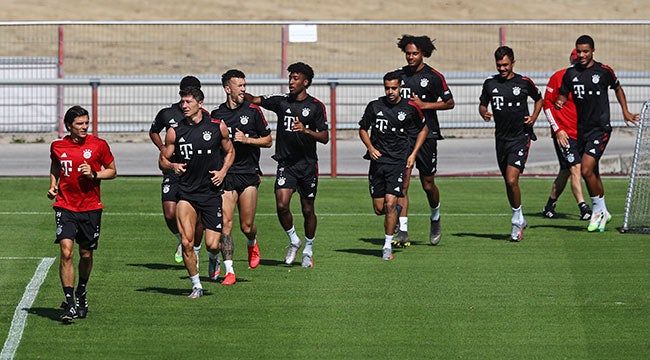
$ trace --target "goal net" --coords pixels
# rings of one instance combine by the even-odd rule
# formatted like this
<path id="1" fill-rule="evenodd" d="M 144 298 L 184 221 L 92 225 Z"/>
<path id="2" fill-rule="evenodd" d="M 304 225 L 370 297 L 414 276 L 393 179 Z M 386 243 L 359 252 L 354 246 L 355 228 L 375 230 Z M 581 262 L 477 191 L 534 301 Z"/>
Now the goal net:
<path id="1" fill-rule="evenodd" d="M 638 126 L 638 130 L 633 159 L 624 215 L 624 222 L 620 232 L 650 233 L 650 129 L 644 125 L 650 125 L 650 99 L 644 103 L 641 113 L 641 120 Z"/>

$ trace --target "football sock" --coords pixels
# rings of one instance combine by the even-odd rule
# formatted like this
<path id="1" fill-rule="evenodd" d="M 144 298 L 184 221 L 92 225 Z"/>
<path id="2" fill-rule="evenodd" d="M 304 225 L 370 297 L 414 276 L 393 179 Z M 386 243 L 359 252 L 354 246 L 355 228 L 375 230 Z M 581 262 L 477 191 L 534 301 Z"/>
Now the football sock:
<path id="1" fill-rule="evenodd" d="M 440 216 L 440 204 L 434 208 L 434 207 L 429 208 L 431 209 L 431 215 L 430 219 L 431 221 L 435 221 L 439 220 Z"/>
<path id="2" fill-rule="evenodd" d="M 512 219 L 512 223 L 520 224 L 523 223 L 524 218 L 523 217 L 523 213 L 521 205 L 520 207 L 516 208 L 511 208 L 513 212 Z"/>
<path id="3" fill-rule="evenodd" d="M 225 267 L 226 271 L 226 273 L 234 273 L 233 264 L 233 260 L 224 260 L 223 263 Z"/>
<path id="4" fill-rule="evenodd" d="M 257 243 L 257 239 L 255 238 L 256 239 L 250 240 L 247 241 L 247 245 L 248 247 L 252 247 Z"/>
<path id="5" fill-rule="evenodd" d="M 190 278 L 192 285 L 193 288 L 201 288 L 202 290 L 202 283 L 201 285 L 199 274 L 197 273 L 196 275 L 192 276 L 190 276 Z"/>
<path id="6" fill-rule="evenodd" d="M 63 287 L 63 289 L 66 301 L 68 304 L 72 304 L 74 303 L 74 299 L 73 292 L 74 288 L 72 287 Z"/>
<path id="7" fill-rule="evenodd" d="M 313 245 L 314 239 L 310 239 L 306 237 L 305 238 L 305 247 L 303 251 L 304 254 L 307 254 L 311 256 L 313 252 L 312 247 L 313 249 Z"/>
<path id="8" fill-rule="evenodd" d="M 393 239 L 393 235 L 385 235 L 385 242 L 383 248 L 391 248 L 391 244 Z"/>
<path id="9" fill-rule="evenodd" d="M 86 290 L 88 279 L 89 278 L 85 278 L 79 277 L 79 282 L 77 286 L 76 292 L 77 296 L 84 294 L 84 293 Z"/>
<path id="10" fill-rule="evenodd" d="M 593 196 L 595 197 L 591 197 L 593 212 L 595 214 L 602 212 L 602 198 L 601 198 L 598 196 Z"/>
<path id="11" fill-rule="evenodd" d="M 404 232 L 408 231 L 408 217 L 399 217 L 399 230 Z"/>
<path id="12" fill-rule="evenodd" d="M 606 205 L 605 198 L 604 194 L 601 198 L 600 196 L 602 210 L 604 214 L 605 213 L 608 212 Z"/>
<path id="13" fill-rule="evenodd" d="M 558 199 L 554 199 L 550 197 L 549 198 L 545 207 L 547 209 L 552 209 L 554 207 L 557 200 Z"/>
<path id="14" fill-rule="evenodd" d="M 398 204 L 396 206 L 396 212 L 398 217 L 399 217 L 402 211 L 402 205 Z"/>
<path id="15" fill-rule="evenodd" d="M 193 248 L 195 253 L 197 257 L 198 260 L 199 253 L 200 255 L 201 245 L 198 246 L 194 246 Z"/>
<path id="16" fill-rule="evenodd" d="M 295 227 L 292 227 L 292 228 L 286 231 L 286 233 L 289 238 L 291 243 L 295 245 L 297 245 L 299 242 L 300 244 L 300 239 L 298 237 L 296 233 Z"/>

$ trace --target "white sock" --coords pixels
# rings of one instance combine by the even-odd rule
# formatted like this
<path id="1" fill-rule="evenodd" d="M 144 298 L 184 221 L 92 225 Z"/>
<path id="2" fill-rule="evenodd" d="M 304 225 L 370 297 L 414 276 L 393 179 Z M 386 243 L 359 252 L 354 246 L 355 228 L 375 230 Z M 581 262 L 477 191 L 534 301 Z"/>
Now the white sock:
<path id="1" fill-rule="evenodd" d="M 599 199 L 601 200 L 601 204 L 603 213 L 608 213 L 607 207 L 606 206 L 605 197 L 604 195 Z"/>
<path id="2" fill-rule="evenodd" d="M 299 242 L 300 244 L 300 239 L 298 237 L 294 226 L 292 228 L 286 231 L 286 233 L 289 238 L 291 243 L 295 245 L 297 245 Z"/>
<path id="3" fill-rule="evenodd" d="M 313 253 L 313 245 L 314 239 L 310 239 L 306 237 L 305 238 L 305 246 L 303 252 L 303 254 L 308 254 L 310 257 Z"/>
<path id="4" fill-rule="evenodd" d="M 435 221 L 439 220 L 440 216 L 440 202 L 437 207 L 433 208 L 434 207 L 429 208 L 431 209 L 431 215 L 430 219 L 431 221 Z"/>
<path id="5" fill-rule="evenodd" d="M 193 276 L 190 276 L 190 278 L 192 285 L 193 288 L 198 288 L 202 289 L 202 283 L 201 285 L 199 274 L 197 274 Z"/>
<path id="6" fill-rule="evenodd" d="M 517 208 L 511 208 L 513 212 L 512 218 L 511 222 L 515 224 L 522 224 L 524 220 L 523 215 L 522 207 L 521 206 Z"/>
<path id="7" fill-rule="evenodd" d="M 383 248 L 387 248 L 389 249 L 391 248 L 391 244 L 393 239 L 393 235 L 385 235 L 385 242 Z"/>
<path id="8" fill-rule="evenodd" d="M 224 260 L 223 263 L 225 267 L 226 271 L 226 273 L 232 273 L 234 274 L 233 264 L 233 260 Z"/>
<path id="9" fill-rule="evenodd" d="M 593 196 L 595 197 L 591 197 L 592 204 L 593 214 L 596 215 L 601 212 L 602 212 L 602 198 L 601 198 L 598 196 Z"/>
<path id="10" fill-rule="evenodd" d="M 399 217 L 399 230 L 404 232 L 408 231 L 408 217 Z"/>

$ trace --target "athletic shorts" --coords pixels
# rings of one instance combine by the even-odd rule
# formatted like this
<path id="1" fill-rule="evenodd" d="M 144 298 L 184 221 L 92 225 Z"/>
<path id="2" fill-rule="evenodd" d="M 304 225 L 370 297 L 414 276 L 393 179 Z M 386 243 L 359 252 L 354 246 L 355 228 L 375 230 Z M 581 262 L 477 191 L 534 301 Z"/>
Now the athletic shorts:
<path id="1" fill-rule="evenodd" d="M 178 193 L 179 189 L 178 184 L 179 179 L 177 175 L 173 173 L 163 173 L 163 180 L 161 186 L 161 198 L 163 202 L 169 201 L 178 202 Z"/>
<path id="2" fill-rule="evenodd" d="M 80 248 L 87 250 L 96 250 L 98 246 L 98 242 L 100 235 L 102 209 L 82 212 L 76 212 L 58 207 L 54 207 L 56 224 L 57 226 L 55 243 L 59 243 L 63 239 L 72 239 L 78 244 Z"/>
<path id="3" fill-rule="evenodd" d="M 560 146 L 555 136 L 553 138 L 553 142 L 557 158 L 561 169 L 568 169 L 573 166 L 581 163 L 581 156 L 579 152 L 578 145 L 578 141 L 568 137 L 569 145 L 567 148 Z"/>
<path id="4" fill-rule="evenodd" d="M 224 191 L 235 191 L 239 193 L 243 192 L 247 188 L 252 186 L 257 188 L 262 180 L 258 174 L 236 174 L 228 173 L 225 178 L 222 186 Z"/>
<path id="5" fill-rule="evenodd" d="M 201 214 L 201 222 L 204 228 L 218 232 L 222 232 L 223 225 L 222 200 L 220 193 L 214 192 L 195 194 L 185 194 L 180 191 L 179 200 L 184 200 L 189 202 L 196 212 Z"/>
<path id="6" fill-rule="evenodd" d="M 399 197 L 403 197 L 403 182 L 405 174 L 406 164 L 382 164 L 371 160 L 368 174 L 369 186 L 369 191 L 372 198 L 384 198 L 388 193 Z"/>
<path id="7" fill-rule="evenodd" d="M 416 168 L 418 169 L 420 176 L 428 176 L 435 175 L 437 171 L 437 140 L 433 138 L 427 138 L 418 152 L 416 156 Z M 416 139 L 411 139 L 412 143 L 411 152 Z"/>
<path id="8" fill-rule="evenodd" d="M 300 162 L 290 165 L 278 165 L 276 175 L 275 190 L 282 189 L 291 189 L 295 191 L 297 190 L 303 199 L 315 199 L 317 194 L 318 182 L 318 163 L 311 163 Z"/>
<path id="9" fill-rule="evenodd" d="M 496 140 L 496 153 L 498 166 L 502 174 L 505 174 L 507 166 L 512 166 L 517 168 L 523 174 L 528 155 L 530 146 L 530 138 L 526 137 L 521 137 L 523 138 L 512 140 Z"/>
<path id="10" fill-rule="evenodd" d="M 581 155 L 586 154 L 591 156 L 597 160 L 600 160 L 604 152 L 609 141 L 611 132 L 609 131 L 604 131 L 600 129 L 595 129 L 588 132 L 581 136 L 579 134 L 578 145 L 579 152 Z"/>

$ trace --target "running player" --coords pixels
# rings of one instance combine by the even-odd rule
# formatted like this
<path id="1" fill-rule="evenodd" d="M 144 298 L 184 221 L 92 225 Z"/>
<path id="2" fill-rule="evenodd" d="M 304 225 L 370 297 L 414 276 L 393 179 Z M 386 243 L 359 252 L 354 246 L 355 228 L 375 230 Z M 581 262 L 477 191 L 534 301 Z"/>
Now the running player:
<path id="1" fill-rule="evenodd" d="M 221 250 L 224 254 L 232 251 L 232 243 L 221 243 L 222 217 L 221 185 L 234 159 L 234 149 L 229 139 L 228 129 L 224 123 L 211 117 L 202 108 L 204 96 L 200 89 L 189 87 L 181 90 L 181 105 L 185 117 L 178 127 L 168 129 L 165 139 L 165 145 L 160 155 L 159 162 L 161 169 L 172 171 L 179 176 L 179 200 L 177 206 L 177 224 L 181 235 L 183 247 L 183 259 L 192 284 L 191 298 L 198 298 L 204 294 L 198 271 L 196 254 L 193 250 L 196 223 L 201 221 L 205 230 L 205 241 L 207 250 L 214 255 Z M 173 157 L 177 151 L 178 158 Z M 229 271 L 235 273 L 230 269 L 225 270 Z"/>
<path id="2" fill-rule="evenodd" d="M 290 65 L 287 69 L 289 73 L 289 94 L 266 96 L 262 97 L 246 94 L 246 100 L 274 112 L 277 116 L 277 128 L 274 160 L 278 162 L 275 185 L 276 207 L 278 218 L 290 241 L 284 262 L 289 265 L 295 260 L 297 252 L 302 247 L 302 242 L 296 233 L 290 208 L 290 202 L 293 192 L 299 191 L 305 231 L 305 246 L 302 253 L 302 267 L 313 267 L 313 245 L 317 224 L 317 219 L 314 207 L 318 186 L 318 159 L 316 149 L 316 142 L 324 144 L 329 143 L 329 134 L 324 103 L 306 93 L 314 77 L 313 69 L 305 63 L 299 62 Z"/>
<path id="3" fill-rule="evenodd" d="M 551 127 L 552 137 L 560 169 L 553 183 L 549 198 L 542 212 L 543 216 L 549 218 L 556 217 L 555 209 L 557 200 L 563 191 L 569 178 L 571 179 L 571 186 L 573 194 L 577 202 L 582 220 L 589 220 L 591 216 L 591 211 L 589 207 L 584 201 L 581 179 L 581 155 L 578 151 L 577 132 L 577 117 L 575 105 L 570 94 L 567 102 L 561 110 L 556 110 L 554 106 L 561 84 L 566 69 L 560 69 L 552 75 L 546 87 L 543 106 L 546 117 Z M 574 65 L 577 60 L 577 54 L 575 48 L 570 55 L 570 63 Z"/>
<path id="4" fill-rule="evenodd" d="M 533 130 L 533 126 L 542 108 L 543 100 L 540 92 L 531 79 L 513 72 L 515 61 L 514 53 L 512 49 L 506 46 L 500 46 L 494 53 L 495 61 L 498 74 L 492 76 L 485 80 L 480 98 L 479 114 L 486 121 L 495 120 L 495 140 L 497 161 L 506 187 L 508 199 L 513 213 L 511 222 L 512 226 L 510 237 L 512 241 L 522 241 L 523 231 L 527 226 L 527 222 L 524 217 L 521 204 L 521 195 L 519 185 L 519 178 L 525 167 L 531 140 L 536 140 Z M 533 115 L 529 115 L 527 99 L 529 96 L 534 102 Z M 492 112 L 488 112 L 488 103 L 491 107 Z"/>
<path id="5" fill-rule="evenodd" d="M 114 157 L 107 142 L 87 133 L 89 126 L 89 115 L 87 110 L 79 106 L 73 106 L 65 113 L 64 122 L 69 134 L 63 138 L 52 142 L 50 149 L 51 166 L 50 171 L 50 186 L 46 196 L 51 199 L 56 199 L 53 205 L 57 228 L 55 242 L 60 245 L 60 262 L 59 271 L 65 299 L 61 306 L 64 310 L 60 320 L 68 322 L 75 318 L 86 318 L 88 310 L 87 293 L 87 285 L 93 266 L 93 252 L 97 249 L 100 236 L 101 218 L 103 206 L 100 194 L 101 180 L 114 179 L 117 174 Z M 74 292 L 75 270 L 73 262 L 75 241 L 79 245 L 78 283 Z"/>
<path id="6" fill-rule="evenodd" d="M 412 168 L 416 160 L 416 155 L 425 140 L 428 132 L 422 112 L 414 102 L 400 96 L 400 72 L 394 71 L 384 75 L 383 79 L 385 96 L 372 101 L 368 104 L 359 123 L 359 135 L 367 150 L 364 158 L 371 160 L 368 174 L 370 194 L 372 198 L 375 215 L 385 215 L 384 224 L 385 240 L 382 252 L 382 260 L 393 260 L 392 248 L 391 244 L 397 219 L 396 207 L 398 198 L 403 197 L 403 187 L 406 170 Z M 409 141 L 408 128 L 416 128 L 420 130 L 412 149 L 403 145 Z"/>
<path id="7" fill-rule="evenodd" d="M 608 94 L 608 88 L 613 89 L 622 111 L 624 122 L 628 125 L 636 125 L 640 119 L 639 114 L 632 114 L 628 109 L 625 94 L 612 68 L 593 59 L 595 48 L 593 39 L 587 35 L 582 35 L 575 42 L 578 60 L 576 64 L 568 68 L 563 78 L 559 96 L 555 102 L 556 109 L 561 109 L 568 102 L 568 94 L 572 93 L 577 110 L 578 122 L 578 143 L 579 151 L 582 156 L 581 174 L 584 179 L 592 201 L 592 214 L 588 227 L 588 231 L 604 231 L 607 223 L 611 221 L 611 215 L 607 210 L 604 194 L 604 189 L 598 168 L 598 164 L 608 143 L 611 133 L 610 114 Z"/>
<path id="8" fill-rule="evenodd" d="M 270 128 L 261 110 L 258 106 L 245 101 L 244 96 L 246 89 L 245 73 L 232 68 L 222 75 L 222 85 L 226 94 L 226 101 L 216 109 L 212 111 L 211 116 L 224 122 L 229 129 L 229 133 L 235 149 L 235 159 L 224 180 L 223 207 L 224 228 L 222 236 L 231 236 L 235 206 L 238 205 L 240 228 L 247 239 L 248 257 L 249 266 L 254 269 L 259 265 L 260 257 L 257 235 L 257 228 L 254 222 L 256 212 L 258 195 L 258 187 L 261 180 L 259 163 L 261 147 L 269 148 L 272 144 L 272 137 Z M 229 285 L 234 284 L 235 280 L 234 274 L 227 273 L 221 285 Z M 212 280 L 216 280 L 218 266 L 213 265 L 209 274 Z M 233 260 L 224 260 L 224 265 L 228 266 L 227 261 Z"/>
<path id="9" fill-rule="evenodd" d="M 439 190 L 435 183 L 435 174 L 437 170 L 437 141 L 443 139 L 441 132 L 436 111 L 452 109 L 456 103 L 443 75 L 424 62 L 424 58 L 429 58 L 436 49 L 432 40 L 427 36 L 421 36 L 403 35 L 396 44 L 405 54 L 407 65 L 399 69 L 402 89 L 401 97 L 411 100 L 419 106 L 425 116 L 426 124 L 429 130 L 425 141 L 417 155 L 416 163 L 422 188 L 426 194 L 431 213 L 430 218 L 430 229 L 429 240 L 432 245 L 437 245 L 441 239 L 440 212 L 440 201 Z M 410 246 L 410 241 L 408 235 L 408 191 L 412 168 L 408 168 L 405 175 L 403 192 L 405 196 L 398 199 L 399 232 L 393 243 L 398 246 Z M 419 132 L 419 128 L 413 128 L 408 131 L 412 148 Z"/>

